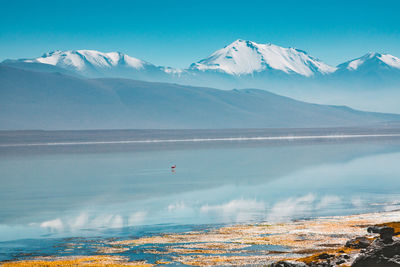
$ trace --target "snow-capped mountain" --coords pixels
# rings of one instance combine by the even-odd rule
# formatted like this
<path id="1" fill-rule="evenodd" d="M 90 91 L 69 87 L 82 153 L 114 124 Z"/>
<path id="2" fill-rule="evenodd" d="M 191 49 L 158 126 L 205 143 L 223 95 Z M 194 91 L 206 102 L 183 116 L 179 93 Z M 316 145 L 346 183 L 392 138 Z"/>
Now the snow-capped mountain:
<path id="1" fill-rule="evenodd" d="M 98 51 L 92 50 L 72 50 L 68 51 L 57 51 L 46 53 L 40 57 L 33 59 L 20 60 L 26 62 L 31 62 L 48 64 L 60 67 L 73 69 L 77 71 L 84 71 L 91 68 L 98 68 L 103 69 L 112 68 L 118 66 L 124 66 L 138 70 L 145 68 L 146 66 L 150 66 L 153 64 L 129 56 L 119 52 L 115 52 L 103 53 Z"/>
<path id="2" fill-rule="evenodd" d="M 310 88 L 310 83 L 317 88 L 329 87 L 334 88 L 364 88 L 374 86 L 378 83 L 397 87 L 400 82 L 400 59 L 389 54 L 369 53 L 359 58 L 348 61 L 334 68 L 298 49 L 281 47 L 273 44 L 260 44 L 250 41 L 238 40 L 216 51 L 206 58 L 190 65 L 191 66 L 183 70 L 164 66 L 158 66 L 140 59 L 118 52 L 105 53 L 93 50 L 80 50 L 58 51 L 47 53 L 40 57 L 31 59 L 6 60 L 2 64 L 13 67 L 38 71 L 55 72 L 93 78 L 105 78 L 109 77 L 126 78 L 157 82 L 171 82 L 183 84 L 202 86 L 211 86 L 224 89 L 239 88 L 257 88 L 273 90 L 280 93 L 285 87 L 289 90 L 303 88 Z"/>
<path id="3" fill-rule="evenodd" d="M 57 51 L 46 53 L 40 57 L 32 59 L 20 59 L 16 61 L 10 61 L 14 64 L 19 63 L 40 63 L 55 66 L 84 76 L 93 77 L 123 77 L 128 78 L 150 80 L 154 77 L 161 78 L 158 76 L 169 75 L 165 67 L 158 67 L 150 63 L 127 55 L 120 52 L 111 52 L 105 53 L 93 50 L 70 50 L 68 51 Z"/>
<path id="4" fill-rule="evenodd" d="M 123 65 L 131 68 L 138 69 L 143 69 L 145 65 L 151 65 L 151 64 L 141 60 L 131 57 L 119 52 L 104 53 L 93 50 L 77 50 L 75 51 L 56 51 L 44 54 L 44 55 L 38 58 L 25 60 L 25 62 L 32 62 L 43 63 L 62 67 L 66 67 L 81 71 L 91 67 L 102 68 L 110 68 L 114 67 L 118 65 Z"/>
<path id="5" fill-rule="evenodd" d="M 224 48 L 216 51 L 209 57 L 191 65 L 187 68 L 182 70 L 164 66 L 156 66 L 148 62 L 117 52 L 104 53 L 92 50 L 58 51 L 47 53 L 40 57 L 31 59 L 5 60 L 0 65 L 2 66 L 31 71 L 35 73 L 56 73 L 79 78 L 123 78 L 154 82 L 164 82 L 195 86 L 210 87 L 229 90 L 233 88 L 241 89 L 248 88 L 264 89 L 279 94 L 305 101 L 326 104 L 344 104 L 364 110 L 373 110 L 388 112 L 400 112 L 398 102 L 400 91 L 400 59 L 389 54 L 369 53 L 363 56 L 332 67 L 312 57 L 305 52 L 294 48 L 285 48 L 270 44 L 259 44 L 249 41 L 237 40 Z"/>
<path id="6" fill-rule="evenodd" d="M 389 86 L 397 89 L 400 85 L 400 59 L 392 55 L 373 52 L 370 52 L 361 57 L 348 61 L 337 66 L 337 71 L 331 76 L 337 81 L 342 81 L 354 84 L 353 87 L 366 88 L 383 88 Z"/>
<path id="7" fill-rule="evenodd" d="M 389 54 L 384 54 L 373 52 L 371 52 L 359 58 L 354 59 L 341 64 L 337 66 L 338 70 L 356 71 L 361 69 L 370 68 L 376 69 L 380 68 L 389 69 L 400 69 L 400 59 L 396 57 Z"/>
<path id="8" fill-rule="evenodd" d="M 285 48 L 271 44 L 258 44 L 252 41 L 238 40 L 215 52 L 208 57 L 198 62 L 191 65 L 190 70 L 223 72 L 234 76 L 246 75 L 271 70 L 277 70 L 289 74 L 297 74 L 308 77 L 318 74 L 328 74 L 334 72 L 336 68 L 328 65 L 300 50 L 293 48 Z"/>

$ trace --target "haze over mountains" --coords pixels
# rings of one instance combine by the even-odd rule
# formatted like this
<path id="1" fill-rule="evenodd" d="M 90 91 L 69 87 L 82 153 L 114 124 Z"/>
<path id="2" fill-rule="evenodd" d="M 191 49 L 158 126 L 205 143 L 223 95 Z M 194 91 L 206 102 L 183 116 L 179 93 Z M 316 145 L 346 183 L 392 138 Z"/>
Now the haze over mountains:
<path id="1" fill-rule="evenodd" d="M 7 66 L 0 66 L 0 129 L 132 129 L 155 128 L 159 129 L 208 128 L 249 128 L 355 126 L 379 124 L 400 121 L 400 115 L 365 112 L 357 111 L 344 106 L 332 106 L 311 104 L 270 93 L 264 90 L 249 89 L 221 90 L 203 87 L 196 87 L 165 83 L 158 83 L 116 78 L 91 79 L 72 76 L 56 72 L 43 72 L 20 69 Z"/>

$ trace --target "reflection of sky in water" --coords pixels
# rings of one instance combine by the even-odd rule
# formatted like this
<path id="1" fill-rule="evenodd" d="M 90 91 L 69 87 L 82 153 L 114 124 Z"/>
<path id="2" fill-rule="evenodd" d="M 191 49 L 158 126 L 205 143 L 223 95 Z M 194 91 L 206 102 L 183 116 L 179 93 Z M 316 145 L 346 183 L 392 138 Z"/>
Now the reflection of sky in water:
<path id="1" fill-rule="evenodd" d="M 227 145 L 208 148 L 169 149 L 145 151 L 130 151 L 118 153 L 64 153 L 17 155 L 1 158 L 0 165 L 1 184 L 0 195 L 0 240 L 59 236 L 96 235 L 107 229 L 143 225 L 166 224 L 202 224 L 262 221 L 277 221 L 321 215 L 336 215 L 396 208 L 400 197 L 398 193 L 400 168 L 400 142 L 353 142 L 344 144 L 334 143 L 299 145 L 270 145 L 260 142 L 260 146 L 231 146 Z M 172 164 L 178 165 L 175 174 L 169 169 Z"/>

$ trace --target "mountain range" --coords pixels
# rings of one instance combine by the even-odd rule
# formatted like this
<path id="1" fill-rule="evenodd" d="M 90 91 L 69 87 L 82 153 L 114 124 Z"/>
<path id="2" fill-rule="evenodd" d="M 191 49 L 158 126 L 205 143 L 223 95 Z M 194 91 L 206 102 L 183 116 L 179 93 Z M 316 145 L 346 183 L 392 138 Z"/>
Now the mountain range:
<path id="1" fill-rule="evenodd" d="M 117 52 L 104 53 L 92 50 L 57 51 L 46 53 L 40 57 L 27 59 L 5 60 L 0 65 L 29 70 L 49 72 L 57 72 L 77 77 L 100 78 L 124 78 L 154 82 L 164 82 L 203 87 L 210 87 L 228 90 L 235 88 L 239 89 L 254 88 L 266 90 L 281 95 L 308 102 L 332 105 L 346 105 L 357 109 L 382 112 L 400 113 L 400 105 L 396 99 L 400 99 L 400 59 L 389 54 L 371 52 L 333 67 L 299 49 L 282 47 L 272 44 L 259 44 L 251 41 L 237 40 L 232 43 L 183 69 L 163 66 L 157 66 L 149 62 Z"/>
<path id="2" fill-rule="evenodd" d="M 118 52 L 103 53 L 93 50 L 54 51 L 32 59 L 5 60 L 1 64 L 17 67 L 42 64 L 52 65 L 75 74 L 94 78 L 109 77 L 140 79 L 155 81 L 162 80 L 178 81 L 206 74 L 222 74 L 235 79 L 275 75 L 281 77 L 302 77 L 309 78 L 334 76 L 338 74 L 357 75 L 374 72 L 393 72 L 397 74 L 400 72 L 400 59 L 389 54 L 369 53 L 359 58 L 340 64 L 336 67 L 331 66 L 309 55 L 304 51 L 293 48 L 286 48 L 271 44 L 259 44 L 251 41 L 237 40 L 225 47 L 216 51 L 209 56 L 197 62 L 182 70 L 163 66 L 157 66 L 143 60 Z"/>
<path id="3" fill-rule="evenodd" d="M 358 111 L 344 106 L 320 105 L 307 103 L 271 93 L 265 90 L 247 89 L 222 90 L 204 87 L 196 87 L 167 83 L 138 81 L 138 80 L 115 78 L 94 78 L 79 77 L 58 72 L 34 71 L 2 65 L 0 69 L 0 130 L 43 129 L 51 130 L 62 129 L 136 129 L 155 128 L 159 129 L 208 128 L 265 128 L 353 126 L 372 125 L 400 121 L 400 115 Z"/>
<path id="4" fill-rule="evenodd" d="M 170 67 L 160 66 L 117 52 L 104 53 L 92 50 L 58 51 L 47 53 L 38 58 L 6 60 L 0 64 L 0 129 L 85 129 L 108 128 L 233 128 L 349 126 L 371 124 L 399 120 L 398 115 L 357 111 L 351 108 L 388 113 L 400 113 L 400 59 L 388 54 L 370 53 L 333 67 L 296 48 L 285 48 L 271 44 L 259 44 L 250 41 L 238 40 L 184 69 L 175 69 Z"/>

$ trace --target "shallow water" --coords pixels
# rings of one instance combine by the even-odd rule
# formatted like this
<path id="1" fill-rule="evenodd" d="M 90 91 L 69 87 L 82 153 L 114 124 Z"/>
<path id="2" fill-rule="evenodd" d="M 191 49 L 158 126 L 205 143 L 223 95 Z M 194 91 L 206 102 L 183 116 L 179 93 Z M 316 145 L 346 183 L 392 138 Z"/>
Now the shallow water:
<path id="1" fill-rule="evenodd" d="M 185 231 L 193 229 L 213 227 L 224 224 L 269 221 L 273 222 L 327 215 L 339 215 L 396 209 L 400 207 L 400 138 L 395 136 L 352 138 L 261 140 L 217 140 L 210 142 L 113 143 L 84 145 L 78 142 L 93 142 L 131 140 L 244 137 L 341 134 L 363 134 L 371 132 L 363 129 L 331 130 L 288 131 L 284 130 L 178 131 L 121 132 L 117 131 L 77 132 L 39 132 L 1 133 L 0 138 L 0 260 L 9 259 L 18 255 L 40 251 L 52 254 L 57 244 L 70 237 L 105 238 L 124 236 L 136 237 L 153 233 Z M 43 145 L 47 143 L 73 142 L 71 145 Z M 173 173 L 170 167 L 175 164 L 177 168 Z M 397 133 L 394 129 L 382 133 Z M 33 147 L 26 144 L 43 144 Z"/>

